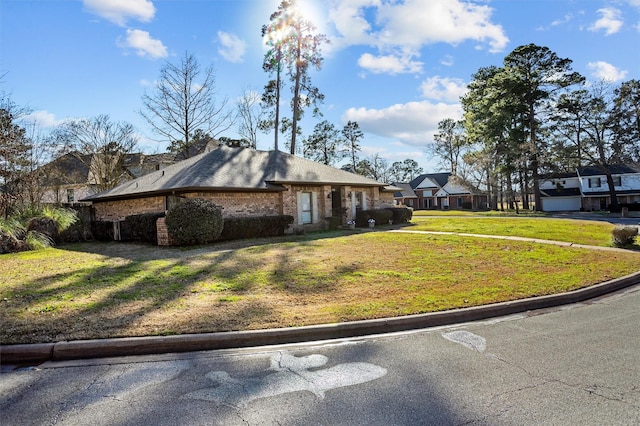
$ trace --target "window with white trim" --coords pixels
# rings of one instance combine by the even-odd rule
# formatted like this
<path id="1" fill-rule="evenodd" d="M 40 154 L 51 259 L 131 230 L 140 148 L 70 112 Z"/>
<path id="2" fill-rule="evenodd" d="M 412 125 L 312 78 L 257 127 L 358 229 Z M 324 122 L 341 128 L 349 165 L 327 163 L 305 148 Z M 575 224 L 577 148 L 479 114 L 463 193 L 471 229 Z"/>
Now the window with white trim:
<path id="1" fill-rule="evenodd" d="M 591 188 L 597 188 L 601 187 L 601 181 L 599 177 L 595 178 L 589 178 L 588 181 L 588 187 Z"/>
<path id="2" fill-rule="evenodd" d="M 297 197 L 298 207 L 297 205 L 298 213 L 298 222 L 300 225 L 307 224 L 318 223 L 318 211 L 317 192 L 298 192 Z"/>
<path id="3" fill-rule="evenodd" d="M 359 211 L 363 210 L 367 210 L 367 206 L 366 193 L 359 191 L 352 191 L 350 194 L 352 209 L 352 213 L 355 217 Z"/>
<path id="4" fill-rule="evenodd" d="M 622 186 L 621 177 L 622 176 L 613 176 L 613 182 L 614 186 L 618 187 Z"/>
<path id="5" fill-rule="evenodd" d="M 312 202 L 311 204 L 312 198 L 310 192 L 302 192 L 300 195 L 300 208 L 301 224 L 308 224 L 312 223 Z"/>

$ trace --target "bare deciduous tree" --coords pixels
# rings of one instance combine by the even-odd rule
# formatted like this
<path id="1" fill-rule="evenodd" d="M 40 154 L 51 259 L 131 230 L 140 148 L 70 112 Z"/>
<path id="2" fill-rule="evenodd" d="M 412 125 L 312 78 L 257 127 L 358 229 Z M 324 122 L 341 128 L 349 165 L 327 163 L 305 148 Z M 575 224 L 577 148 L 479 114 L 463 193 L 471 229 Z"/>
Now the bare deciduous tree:
<path id="1" fill-rule="evenodd" d="M 261 105 L 261 97 L 257 92 L 246 89 L 238 103 L 238 130 L 239 134 L 244 140 L 248 141 L 251 148 L 255 149 L 257 145 L 257 135 L 263 115 L 263 109 Z"/>
<path id="2" fill-rule="evenodd" d="M 152 93 L 145 93 L 142 98 L 144 109 L 140 111 L 141 116 L 151 125 L 153 129 L 162 139 L 170 142 L 169 150 L 173 152 L 189 152 L 188 148 L 192 145 L 191 136 L 195 131 L 199 129 L 215 137 L 232 127 L 234 123 L 233 112 L 227 108 L 227 98 L 217 103 L 216 98 L 215 77 L 213 67 L 208 67 L 202 72 L 199 63 L 193 55 L 186 52 L 179 64 L 165 63 L 161 70 L 159 79 Z"/>
<path id="3" fill-rule="evenodd" d="M 89 170 L 88 183 L 98 191 L 102 191 L 112 188 L 128 178 L 123 166 L 127 155 L 132 153 L 137 149 L 138 137 L 132 125 L 125 122 L 112 122 L 108 115 L 102 115 L 95 117 L 65 121 L 56 131 L 56 137 L 59 142 L 64 144 L 65 150 L 77 157 Z"/>

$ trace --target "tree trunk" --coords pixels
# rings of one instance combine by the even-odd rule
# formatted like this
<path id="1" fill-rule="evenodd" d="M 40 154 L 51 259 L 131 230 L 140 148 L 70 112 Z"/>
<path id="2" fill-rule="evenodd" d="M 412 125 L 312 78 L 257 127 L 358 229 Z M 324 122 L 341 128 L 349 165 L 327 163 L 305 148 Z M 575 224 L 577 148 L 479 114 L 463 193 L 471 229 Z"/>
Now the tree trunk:
<path id="1" fill-rule="evenodd" d="M 274 146 L 274 150 L 277 151 L 279 150 L 278 141 L 279 135 L 280 113 L 280 99 L 281 79 L 281 75 L 280 58 L 279 58 L 277 67 L 276 80 L 276 94 L 275 117 L 275 127 Z"/>
<path id="2" fill-rule="evenodd" d="M 290 153 L 295 156 L 295 148 L 297 132 L 297 127 L 299 118 L 300 110 L 300 83 L 302 70 L 301 69 L 301 39 L 299 36 L 297 41 L 296 60 L 296 71 L 294 87 L 293 108 L 293 116 L 291 142 Z"/>
<path id="3" fill-rule="evenodd" d="M 510 172 L 506 174 L 506 181 L 508 200 L 508 208 L 512 210 L 514 209 L 515 196 L 514 195 L 512 177 Z"/>

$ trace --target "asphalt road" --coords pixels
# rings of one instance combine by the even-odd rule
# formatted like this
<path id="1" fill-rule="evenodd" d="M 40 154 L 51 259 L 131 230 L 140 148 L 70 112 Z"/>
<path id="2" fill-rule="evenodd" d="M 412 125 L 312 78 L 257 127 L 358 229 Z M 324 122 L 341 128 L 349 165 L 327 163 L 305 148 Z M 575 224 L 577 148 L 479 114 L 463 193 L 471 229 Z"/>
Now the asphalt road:
<path id="1" fill-rule="evenodd" d="M 640 425 L 640 285 L 621 292 L 585 303 L 544 311 L 452 326 L 364 338 L 277 347 L 60 362 L 48 362 L 35 368 L 8 371 L 0 375 L 0 425 L 276 425 L 566 425 Z"/>

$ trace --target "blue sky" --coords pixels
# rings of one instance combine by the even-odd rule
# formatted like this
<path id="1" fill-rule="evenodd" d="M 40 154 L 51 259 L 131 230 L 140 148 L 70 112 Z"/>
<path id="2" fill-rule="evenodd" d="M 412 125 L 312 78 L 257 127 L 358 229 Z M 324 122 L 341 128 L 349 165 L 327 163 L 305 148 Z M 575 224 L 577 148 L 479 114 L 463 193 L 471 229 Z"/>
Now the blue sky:
<path id="1" fill-rule="evenodd" d="M 321 108 L 325 118 L 340 128 L 349 120 L 357 121 L 365 134 L 362 144 L 362 157 L 378 154 L 390 162 L 413 158 L 427 171 L 437 171 L 437 164 L 425 152 L 441 119 L 461 117 L 459 99 L 474 72 L 487 65 L 501 65 L 505 56 L 518 46 L 530 43 L 548 47 L 561 57 L 573 59 L 573 68 L 592 81 L 607 80 L 617 82 L 640 78 L 640 0 L 298 0 L 305 14 L 332 42 L 322 50 L 325 59 L 322 71 L 312 74 L 313 81 L 326 98 Z M 265 0 L 2 0 L 0 7 L 0 74 L 5 74 L 1 85 L 16 103 L 33 109 L 32 117 L 45 130 L 65 119 L 109 114 L 113 120 L 132 122 L 139 132 L 145 152 L 164 152 L 168 143 L 153 142 L 155 136 L 139 114 L 142 94 L 152 86 L 164 61 L 177 62 L 187 50 L 204 66 L 214 65 L 219 102 L 226 98 L 232 105 L 246 89 L 261 92 L 269 77 L 261 69 L 265 49 L 259 33 L 280 1 Z M 273 135 L 260 134 L 258 149 L 272 149 Z M 305 136 L 311 133 L 315 122 L 307 118 L 302 125 Z M 238 137 L 235 129 L 219 136 Z"/>

